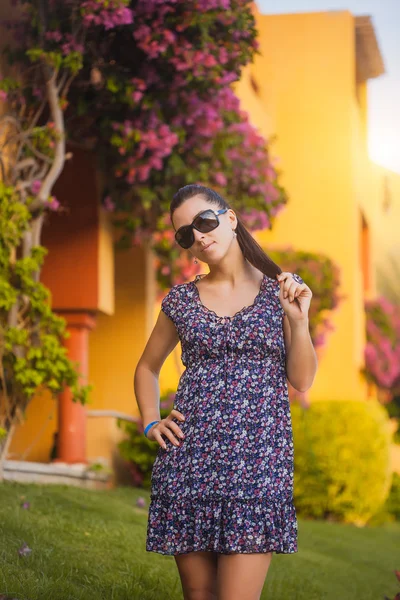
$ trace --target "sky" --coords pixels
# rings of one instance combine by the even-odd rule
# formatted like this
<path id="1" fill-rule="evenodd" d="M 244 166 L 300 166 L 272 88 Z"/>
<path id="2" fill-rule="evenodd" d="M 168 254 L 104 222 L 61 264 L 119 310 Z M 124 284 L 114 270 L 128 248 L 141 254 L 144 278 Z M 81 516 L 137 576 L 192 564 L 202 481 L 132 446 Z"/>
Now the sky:
<path id="1" fill-rule="evenodd" d="M 367 15 L 371 16 L 381 53 L 383 57 L 386 73 L 377 78 L 368 81 L 368 91 L 369 105 L 368 116 L 369 136 L 368 143 L 370 156 L 372 160 L 400 174 L 400 22 L 400 0 L 274 0 L 256 0 L 261 14 L 269 14 L 311 12 L 334 10 L 348 10 L 355 15 Z"/>

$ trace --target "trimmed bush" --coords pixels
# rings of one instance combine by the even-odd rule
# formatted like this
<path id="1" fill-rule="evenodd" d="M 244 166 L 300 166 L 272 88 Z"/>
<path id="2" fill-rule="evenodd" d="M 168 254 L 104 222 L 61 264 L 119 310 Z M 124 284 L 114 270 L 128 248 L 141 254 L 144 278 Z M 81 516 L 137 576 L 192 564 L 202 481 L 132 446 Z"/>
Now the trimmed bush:
<path id="1" fill-rule="evenodd" d="M 388 495 L 391 483 L 390 456 L 391 437 L 388 417 L 384 408 L 376 401 L 337 401 L 315 401 L 309 408 L 304 409 L 298 404 L 291 405 L 292 423 L 294 439 L 294 500 L 299 516 L 326 519 L 364 525 L 372 515 L 382 507 Z"/>
<path id="2" fill-rule="evenodd" d="M 400 475 L 397 473 L 393 473 L 393 478 L 391 488 L 389 494 L 385 504 L 385 507 L 390 514 L 394 516 L 395 520 L 400 521 Z"/>
<path id="3" fill-rule="evenodd" d="M 126 463 L 131 475 L 132 485 L 136 487 L 141 487 L 150 491 L 151 487 L 151 477 L 152 467 L 160 447 L 158 442 L 149 440 L 144 435 L 144 430 L 142 418 L 136 423 L 132 423 L 120 420 L 117 420 L 117 425 L 126 435 L 125 439 L 118 443 L 118 449 L 120 454 Z M 173 408 L 176 391 L 169 388 L 160 398 L 160 415 L 161 419 L 167 418 Z"/>

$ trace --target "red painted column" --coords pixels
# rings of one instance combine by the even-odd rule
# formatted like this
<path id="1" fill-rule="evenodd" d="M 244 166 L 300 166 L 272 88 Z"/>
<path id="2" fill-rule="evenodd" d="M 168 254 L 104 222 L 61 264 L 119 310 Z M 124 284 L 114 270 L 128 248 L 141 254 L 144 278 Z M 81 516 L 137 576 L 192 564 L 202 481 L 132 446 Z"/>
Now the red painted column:
<path id="1" fill-rule="evenodd" d="M 81 403 L 72 401 L 72 392 L 68 387 L 59 395 L 58 414 L 58 427 L 57 458 L 52 462 L 81 463 L 86 463 L 86 409 Z M 57 311 L 67 322 L 67 327 L 70 337 L 64 340 L 64 344 L 68 351 L 69 358 L 73 361 L 79 363 L 80 383 L 87 384 L 88 370 L 88 363 L 89 333 L 95 326 L 96 321 L 93 314 L 86 312 L 77 312 Z"/>

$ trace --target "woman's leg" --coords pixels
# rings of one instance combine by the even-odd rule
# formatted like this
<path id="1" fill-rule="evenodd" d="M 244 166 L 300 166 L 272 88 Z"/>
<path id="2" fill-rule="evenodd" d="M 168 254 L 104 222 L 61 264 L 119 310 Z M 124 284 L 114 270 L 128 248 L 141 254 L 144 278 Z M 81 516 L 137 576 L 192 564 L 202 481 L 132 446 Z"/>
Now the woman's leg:
<path id="1" fill-rule="evenodd" d="M 259 600 L 265 581 L 272 557 L 272 552 L 267 553 L 250 553 L 218 554 L 218 600 Z"/>
<path id="2" fill-rule="evenodd" d="M 216 589 L 217 583 L 217 563 L 218 557 L 216 553 L 211 551 L 197 551 L 184 554 L 174 555 L 181 581 L 184 600 L 217 600 L 217 595 Z"/>

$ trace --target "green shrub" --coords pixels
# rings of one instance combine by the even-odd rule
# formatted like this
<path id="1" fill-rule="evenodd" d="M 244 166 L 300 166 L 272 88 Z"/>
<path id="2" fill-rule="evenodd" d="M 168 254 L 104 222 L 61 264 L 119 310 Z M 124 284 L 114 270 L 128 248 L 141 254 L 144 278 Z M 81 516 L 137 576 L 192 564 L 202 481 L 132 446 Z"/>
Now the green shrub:
<path id="1" fill-rule="evenodd" d="M 368 521 L 368 525 L 377 526 L 396 521 L 400 521 L 400 475 L 394 471 L 390 491 L 385 503 L 379 511 L 371 517 L 372 518 Z"/>
<path id="2" fill-rule="evenodd" d="M 386 501 L 385 506 L 388 512 L 394 516 L 396 520 L 400 520 L 400 475 L 395 472 L 393 476 L 392 484 L 390 490 L 389 495 Z"/>
<path id="3" fill-rule="evenodd" d="M 306 410 L 298 404 L 292 404 L 291 409 L 294 444 L 294 500 L 299 516 L 334 520 L 363 525 L 381 508 L 387 498 L 391 482 L 390 459 L 391 437 L 387 413 L 379 403 L 374 401 L 337 401 L 316 401 Z"/>
<path id="4" fill-rule="evenodd" d="M 133 486 L 140 487 L 149 490 L 151 486 L 151 473 L 153 464 L 160 446 L 158 442 L 149 440 L 144 435 L 143 424 L 140 418 L 137 423 L 117 420 L 118 427 L 126 433 L 127 437 L 118 444 L 118 448 L 121 455 L 126 461 L 131 474 Z M 176 391 L 169 390 L 160 397 L 160 413 L 161 419 L 166 418 L 172 410 Z"/>
<path id="5" fill-rule="evenodd" d="M 143 426 L 139 423 L 132 423 L 124 421 L 118 421 L 118 426 L 128 435 L 125 439 L 118 443 L 118 448 L 122 457 L 124 458 L 131 475 L 132 483 L 135 487 L 142 487 L 145 489 L 150 489 L 151 471 L 154 460 L 155 460 L 159 444 L 149 440 L 143 435 Z"/>
<path id="6" fill-rule="evenodd" d="M 378 527 L 387 523 L 392 523 L 395 521 L 400 521 L 400 475 L 394 471 L 393 475 L 392 484 L 388 496 L 384 505 L 369 519 L 368 524 L 369 526 Z"/>

